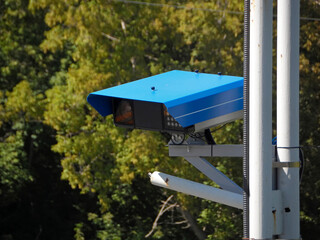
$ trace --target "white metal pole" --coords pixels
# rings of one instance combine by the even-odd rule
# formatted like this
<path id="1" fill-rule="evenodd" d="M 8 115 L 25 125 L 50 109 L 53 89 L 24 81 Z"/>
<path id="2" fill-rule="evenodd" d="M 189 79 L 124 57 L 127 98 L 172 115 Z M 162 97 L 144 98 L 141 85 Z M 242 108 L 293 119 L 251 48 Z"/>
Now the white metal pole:
<path id="1" fill-rule="evenodd" d="M 150 174 L 150 180 L 152 184 L 157 186 L 166 188 L 187 194 L 205 199 L 237 208 L 242 209 L 243 205 L 242 201 L 243 195 L 236 193 L 216 188 L 188 180 L 180 178 L 170 175 L 156 171 Z"/>
<path id="2" fill-rule="evenodd" d="M 251 0 L 250 5 L 250 67 L 249 98 L 249 119 L 250 123 L 249 130 L 249 237 L 253 239 L 271 239 L 273 231 L 272 204 L 272 25 L 273 11 L 272 0 Z"/>
<path id="3" fill-rule="evenodd" d="M 277 27 L 277 132 L 278 160 L 281 162 L 299 162 L 299 71 L 299 32 L 300 4 L 299 0 L 278 0 Z M 300 239 L 299 190 L 299 168 L 294 167 L 292 168 L 283 168 L 278 170 L 278 189 L 281 190 L 283 198 L 283 233 L 279 237 L 283 239 Z"/>

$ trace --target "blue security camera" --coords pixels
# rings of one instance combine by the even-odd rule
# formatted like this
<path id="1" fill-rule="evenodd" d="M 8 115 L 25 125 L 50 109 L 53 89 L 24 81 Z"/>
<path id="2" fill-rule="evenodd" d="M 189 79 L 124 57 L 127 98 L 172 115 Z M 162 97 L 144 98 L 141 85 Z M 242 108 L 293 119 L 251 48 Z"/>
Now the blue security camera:
<path id="1" fill-rule="evenodd" d="M 178 133 L 199 132 L 214 126 L 235 120 L 243 117 L 243 77 L 209 74 L 174 70 L 172 71 L 128 83 L 91 93 L 86 100 L 103 116 L 113 114 L 115 125 L 124 127 L 150 130 L 173 133 Z"/>

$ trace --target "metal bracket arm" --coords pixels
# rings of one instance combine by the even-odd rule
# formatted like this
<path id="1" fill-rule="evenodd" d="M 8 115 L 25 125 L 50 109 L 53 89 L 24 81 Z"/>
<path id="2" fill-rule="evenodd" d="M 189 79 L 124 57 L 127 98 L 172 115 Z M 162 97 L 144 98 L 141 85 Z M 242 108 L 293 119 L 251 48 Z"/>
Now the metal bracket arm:
<path id="1" fill-rule="evenodd" d="M 210 179 L 216 183 L 223 189 L 232 192 L 236 193 L 241 194 L 243 193 L 243 189 L 240 187 L 230 179 L 217 169 L 210 163 L 205 159 L 198 157 L 185 157 L 185 159 L 201 172 L 205 175 Z"/>
<path id="2" fill-rule="evenodd" d="M 191 157 L 199 157 L 197 156 L 206 157 L 243 157 L 243 145 L 239 144 L 235 145 L 208 145 L 202 144 L 204 145 L 190 144 L 174 145 L 170 144 L 169 147 L 169 156 L 174 157 L 172 156 Z"/>

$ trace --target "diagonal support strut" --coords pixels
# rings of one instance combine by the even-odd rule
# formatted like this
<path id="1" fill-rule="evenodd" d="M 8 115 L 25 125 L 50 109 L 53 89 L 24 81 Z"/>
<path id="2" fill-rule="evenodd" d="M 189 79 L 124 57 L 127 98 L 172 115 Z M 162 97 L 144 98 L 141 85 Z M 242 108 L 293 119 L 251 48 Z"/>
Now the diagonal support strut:
<path id="1" fill-rule="evenodd" d="M 205 159 L 200 157 L 183 157 L 196 168 L 210 179 L 219 185 L 222 189 L 230 191 L 235 193 L 242 194 L 244 190 L 240 187 L 225 175 L 216 168 L 209 162 Z"/>

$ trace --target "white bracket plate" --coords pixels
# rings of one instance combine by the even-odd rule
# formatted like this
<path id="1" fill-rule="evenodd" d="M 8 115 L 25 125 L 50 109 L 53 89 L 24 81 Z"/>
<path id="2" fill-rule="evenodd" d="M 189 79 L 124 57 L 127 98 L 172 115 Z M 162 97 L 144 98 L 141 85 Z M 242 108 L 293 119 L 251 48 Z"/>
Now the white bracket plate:
<path id="1" fill-rule="evenodd" d="M 199 157 L 197 156 L 206 157 L 243 157 L 243 145 L 239 144 L 235 145 L 199 145 L 193 144 L 171 145 L 170 143 L 169 148 L 169 156 L 174 157 L 172 156 L 191 157 Z"/>

